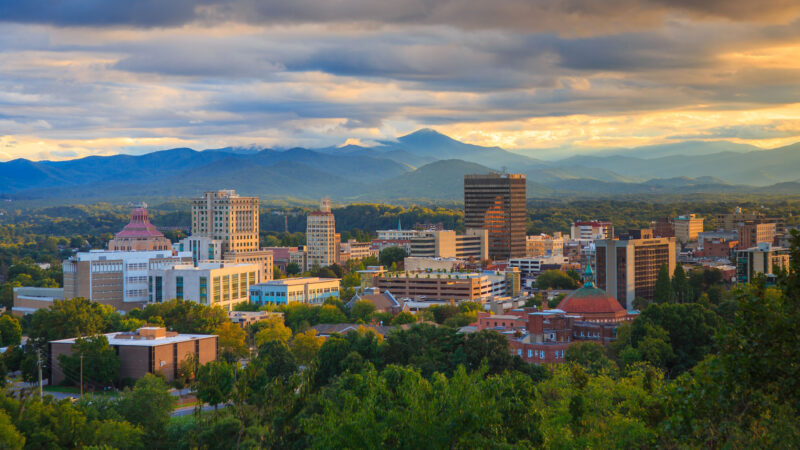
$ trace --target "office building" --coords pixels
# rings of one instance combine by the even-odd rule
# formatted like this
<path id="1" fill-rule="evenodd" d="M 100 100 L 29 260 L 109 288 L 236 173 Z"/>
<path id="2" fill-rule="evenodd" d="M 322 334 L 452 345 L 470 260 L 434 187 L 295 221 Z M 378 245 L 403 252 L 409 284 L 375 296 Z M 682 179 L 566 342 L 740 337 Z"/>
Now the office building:
<path id="1" fill-rule="evenodd" d="M 654 295 L 655 285 L 658 273 L 662 265 L 666 264 L 671 275 L 674 271 L 676 263 L 675 238 L 653 238 L 651 239 L 625 239 L 615 240 L 611 239 L 599 240 L 595 242 L 595 270 L 597 287 L 604 290 L 629 310 L 633 310 L 633 300 L 637 297 L 652 300 Z"/>
<path id="2" fill-rule="evenodd" d="M 238 325 L 243 328 L 245 328 L 258 322 L 272 318 L 279 318 L 282 322 L 284 318 L 284 313 L 280 312 L 260 311 L 228 311 L 228 317 L 231 322 Z"/>
<path id="3" fill-rule="evenodd" d="M 772 244 L 775 238 L 776 232 L 776 224 L 764 222 L 760 223 L 756 221 L 750 221 L 738 224 L 737 228 L 738 246 L 739 250 L 746 250 L 764 243 Z"/>
<path id="4" fill-rule="evenodd" d="M 132 210 L 130 222 L 108 242 L 108 250 L 113 251 L 139 251 L 170 250 L 172 247 L 171 241 L 168 239 L 150 223 L 148 213 L 146 207 L 146 203 Z"/>
<path id="5" fill-rule="evenodd" d="M 738 240 L 728 240 L 724 238 L 712 238 L 706 238 L 702 241 L 702 249 L 695 253 L 696 256 L 708 258 L 729 259 L 732 257 L 733 253 L 738 246 Z"/>
<path id="6" fill-rule="evenodd" d="M 201 365 L 217 359 L 218 336 L 213 335 L 191 334 L 182 334 L 159 327 L 143 327 L 134 332 L 118 332 L 105 334 L 110 347 L 114 349 L 120 360 L 119 380 L 140 378 L 149 373 L 163 375 L 168 383 L 178 378 L 179 365 L 191 357 L 196 358 L 196 362 Z M 57 357 L 61 355 L 70 355 L 77 338 L 49 341 L 49 367 L 51 368 L 49 380 L 50 385 L 58 385 L 65 381 L 76 385 L 80 383 L 79 374 L 63 372 Z"/>
<path id="7" fill-rule="evenodd" d="M 770 218 L 762 213 L 750 213 L 744 212 L 739 206 L 731 213 L 717 214 L 715 225 L 717 230 L 732 232 L 737 231 L 738 227 L 741 223 L 774 223 L 776 226 L 776 233 L 781 234 L 785 234 L 785 222 L 783 218 Z"/>
<path id="8" fill-rule="evenodd" d="M 256 284 L 258 267 L 254 264 L 214 263 L 203 262 L 197 265 L 189 264 L 178 264 L 160 268 L 151 269 L 148 273 L 148 294 L 150 303 L 160 303 L 174 298 L 184 300 L 194 301 L 204 305 L 219 306 L 228 311 L 232 310 L 234 305 L 248 301 L 248 292 L 249 286 Z"/>
<path id="9" fill-rule="evenodd" d="M 704 218 L 698 218 L 694 213 L 677 217 L 673 220 L 674 232 L 677 242 L 684 243 L 697 241 L 699 233 L 703 232 Z"/>
<path id="10" fill-rule="evenodd" d="M 142 307 L 148 303 L 148 271 L 155 268 L 170 266 L 177 264 L 192 264 L 192 255 L 188 252 L 179 252 L 174 256 L 172 250 L 158 251 L 119 251 L 94 250 L 87 252 L 80 252 L 62 263 L 64 283 L 64 298 L 83 297 L 99 303 L 108 304 L 119 310 L 124 311 Z"/>
<path id="11" fill-rule="evenodd" d="M 192 199 L 192 230 L 193 236 L 202 236 L 221 241 L 221 252 L 243 252 L 259 250 L 259 201 L 257 197 L 241 197 L 232 190 L 206 191 L 201 198 Z"/>
<path id="12" fill-rule="evenodd" d="M 524 174 L 493 173 L 485 175 L 464 175 L 464 188 L 465 228 L 470 229 L 484 229 L 488 231 L 489 246 L 487 255 L 494 260 L 505 260 L 515 257 L 524 257 L 526 253 L 526 224 L 527 220 L 526 201 L 526 178 Z"/>
<path id="13" fill-rule="evenodd" d="M 493 297 L 506 295 L 506 278 L 503 272 L 477 273 L 444 273 L 428 272 L 383 274 L 376 278 L 375 286 L 382 291 L 389 291 L 396 297 L 423 297 L 431 299 L 485 301 Z"/>
<path id="14" fill-rule="evenodd" d="M 377 240 L 396 240 L 405 241 L 431 234 L 431 230 L 403 229 L 391 229 L 387 230 L 376 230 Z"/>
<path id="15" fill-rule="evenodd" d="M 417 257 L 410 256 L 404 258 L 404 263 L 403 267 L 405 271 L 411 272 L 428 271 L 457 271 L 463 269 L 467 266 L 467 261 L 462 259 L 454 258 Z"/>
<path id="16" fill-rule="evenodd" d="M 736 251 L 736 281 L 739 283 L 747 283 L 751 282 L 755 275 L 760 273 L 766 275 L 768 279 L 774 282 L 776 277 L 776 270 L 788 269 L 790 260 L 789 249 L 773 246 L 769 243 L 760 243 L 755 247 Z"/>
<path id="17" fill-rule="evenodd" d="M 572 240 L 586 240 L 609 239 L 613 239 L 614 235 L 614 228 L 610 221 L 602 221 L 594 220 L 592 221 L 574 221 L 570 230 L 570 235 Z"/>
<path id="18" fill-rule="evenodd" d="M 464 235 L 457 235 L 455 231 L 435 231 L 423 236 L 411 239 L 410 245 L 411 251 L 410 256 L 417 257 L 470 259 L 481 261 L 488 259 L 489 255 L 489 232 L 484 229 L 467 229 Z"/>
<path id="19" fill-rule="evenodd" d="M 313 267 L 324 267 L 337 263 L 339 252 L 337 248 L 335 226 L 335 219 L 330 209 L 330 199 L 324 198 L 320 203 L 320 207 L 319 211 L 311 212 L 307 217 L 306 240 L 306 246 L 307 260 L 305 269 L 307 270 Z"/>
<path id="20" fill-rule="evenodd" d="M 563 252 L 564 241 L 561 232 L 556 232 L 551 236 L 546 234 L 534 235 L 530 235 L 526 236 L 526 257 L 539 257 L 562 256 Z"/>
<path id="21" fill-rule="evenodd" d="M 339 298 L 340 280 L 332 278 L 305 277 L 275 280 L 265 283 L 261 283 L 251 286 L 249 292 L 250 302 L 258 305 L 298 303 L 320 305 L 329 297 Z"/>
<path id="22" fill-rule="evenodd" d="M 662 217 L 651 223 L 651 227 L 653 230 L 654 237 L 675 237 L 675 226 L 672 218 L 668 217 Z"/>
<path id="23" fill-rule="evenodd" d="M 343 263 L 349 260 L 358 260 L 370 257 L 378 257 L 380 251 L 374 248 L 373 248 L 371 242 L 358 242 L 353 239 L 351 239 L 346 242 L 340 244 L 339 262 Z"/>

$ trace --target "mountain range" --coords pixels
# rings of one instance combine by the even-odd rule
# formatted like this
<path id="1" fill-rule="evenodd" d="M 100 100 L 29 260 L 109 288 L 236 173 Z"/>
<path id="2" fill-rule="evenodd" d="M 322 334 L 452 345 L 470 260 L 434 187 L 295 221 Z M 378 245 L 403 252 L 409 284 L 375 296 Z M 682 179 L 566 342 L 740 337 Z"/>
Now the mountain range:
<path id="1" fill-rule="evenodd" d="M 328 195 L 338 201 L 370 201 L 414 199 L 457 200 L 463 196 L 463 175 L 503 170 L 527 174 L 529 197 L 580 195 L 727 193 L 759 193 L 800 194 L 800 143 L 771 150 L 723 142 L 693 142 L 607 151 L 547 161 L 497 147 L 486 147 L 463 143 L 429 129 L 423 129 L 391 141 L 384 141 L 370 147 L 353 145 L 315 149 L 293 148 L 287 150 L 227 148 L 198 151 L 184 147 L 139 155 L 95 156 L 65 161 L 34 161 L 18 159 L 0 163 L 0 195 L 13 199 L 67 199 L 100 200 L 195 196 L 204 190 L 231 189 L 268 199 L 280 198 L 313 199 Z"/>

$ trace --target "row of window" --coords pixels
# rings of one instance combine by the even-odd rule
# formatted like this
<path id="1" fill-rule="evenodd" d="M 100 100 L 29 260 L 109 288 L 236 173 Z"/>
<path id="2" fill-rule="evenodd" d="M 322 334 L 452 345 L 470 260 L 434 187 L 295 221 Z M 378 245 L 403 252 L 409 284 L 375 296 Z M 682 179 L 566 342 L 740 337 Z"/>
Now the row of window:
<path id="1" fill-rule="evenodd" d="M 528 349 L 527 353 L 527 357 L 530 359 L 537 357 L 539 359 L 545 359 L 545 351 L 541 350 L 537 351 L 532 349 Z M 565 350 L 555 350 L 554 353 L 554 358 L 559 359 L 563 359 Z M 523 349 L 517 349 L 517 355 L 521 357 L 523 354 Z"/>

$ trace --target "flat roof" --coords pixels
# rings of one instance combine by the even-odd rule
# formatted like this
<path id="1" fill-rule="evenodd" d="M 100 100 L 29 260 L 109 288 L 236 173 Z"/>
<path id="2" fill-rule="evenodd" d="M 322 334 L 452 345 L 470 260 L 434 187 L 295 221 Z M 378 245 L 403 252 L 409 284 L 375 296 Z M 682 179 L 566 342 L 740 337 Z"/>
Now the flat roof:
<path id="1" fill-rule="evenodd" d="M 265 282 L 254 284 L 250 287 L 259 286 L 283 286 L 318 283 L 337 282 L 341 280 L 338 278 L 330 278 L 308 277 L 303 277 L 299 278 L 289 278 L 276 280 L 272 280 Z"/>
<path id="2" fill-rule="evenodd" d="M 205 338 L 216 337 L 216 335 L 190 334 L 180 334 L 170 337 L 151 339 L 118 339 L 113 336 L 124 333 L 123 331 L 103 334 L 107 337 L 110 346 L 132 346 L 151 347 L 190 341 Z M 77 338 L 70 338 L 53 341 L 49 343 L 66 344 L 74 344 Z"/>

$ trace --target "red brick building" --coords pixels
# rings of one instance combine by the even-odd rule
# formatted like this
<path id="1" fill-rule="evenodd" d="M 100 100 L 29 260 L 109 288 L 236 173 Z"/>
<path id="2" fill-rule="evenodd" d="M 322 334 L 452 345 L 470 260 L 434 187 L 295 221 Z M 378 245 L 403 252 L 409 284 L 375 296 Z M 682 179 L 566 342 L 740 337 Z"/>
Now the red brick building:
<path id="1" fill-rule="evenodd" d="M 182 334 L 167 331 L 160 327 L 143 327 L 135 332 L 121 332 L 105 334 L 111 347 L 116 351 L 121 363 L 119 376 L 121 380 L 127 378 L 138 379 L 149 373 L 161 372 L 169 383 L 177 377 L 179 365 L 190 355 L 195 355 L 201 365 L 217 358 L 217 343 L 218 337 L 214 335 Z M 61 369 L 57 359 L 60 354 L 71 355 L 73 345 L 77 338 L 50 341 L 49 348 L 51 373 L 49 379 L 49 385 L 58 385 L 68 377 Z M 71 382 L 78 383 L 72 374 Z"/>
<path id="2" fill-rule="evenodd" d="M 491 315 L 487 313 L 478 313 L 477 330 L 492 329 L 504 335 L 509 341 L 509 351 L 519 356 L 527 362 L 537 364 L 563 363 L 566 350 L 573 343 L 579 341 L 592 341 L 605 345 L 616 339 L 617 328 L 622 323 L 632 320 L 637 316 L 625 310 L 617 300 L 595 287 L 591 281 L 587 281 L 583 286 L 564 299 L 559 305 L 558 309 L 539 311 L 535 308 L 526 308 L 514 309 L 503 315 Z M 587 280 L 592 274 L 591 269 L 587 268 Z"/>

